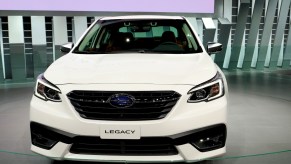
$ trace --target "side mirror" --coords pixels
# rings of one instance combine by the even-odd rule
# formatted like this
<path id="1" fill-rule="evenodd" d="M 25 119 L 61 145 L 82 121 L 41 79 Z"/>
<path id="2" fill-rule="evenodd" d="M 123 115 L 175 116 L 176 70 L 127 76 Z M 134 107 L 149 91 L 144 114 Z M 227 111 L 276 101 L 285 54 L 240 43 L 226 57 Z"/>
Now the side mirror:
<path id="1" fill-rule="evenodd" d="M 74 46 L 74 43 L 68 43 L 61 45 L 60 50 L 63 54 L 65 54 L 69 53 Z"/>
<path id="2" fill-rule="evenodd" d="M 220 52 L 222 49 L 222 44 L 213 42 L 208 42 L 207 48 L 207 52 L 210 54 L 212 54 Z"/>

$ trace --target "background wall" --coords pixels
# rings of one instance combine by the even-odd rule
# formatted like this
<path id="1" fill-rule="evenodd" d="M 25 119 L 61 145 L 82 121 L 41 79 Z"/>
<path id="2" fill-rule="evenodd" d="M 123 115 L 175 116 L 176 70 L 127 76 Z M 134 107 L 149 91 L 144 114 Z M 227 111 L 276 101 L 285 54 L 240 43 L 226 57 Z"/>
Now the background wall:
<path id="1" fill-rule="evenodd" d="M 196 14 L 170 13 L 170 15 L 185 15 L 199 34 L 199 36 L 205 45 L 210 41 L 216 41 L 224 44 L 224 50 L 220 53 L 212 56 L 213 60 L 222 68 L 227 69 L 267 69 L 290 68 L 291 60 L 291 15 L 290 8 L 291 0 L 215 0 L 215 14 Z M 24 16 L 18 16 L 19 12 L 0 12 L 0 83 L 15 82 L 25 82 L 34 81 L 35 77 L 46 69 L 52 62 L 60 57 L 59 49 L 61 44 L 68 42 L 75 42 L 86 28 L 95 20 L 105 15 L 114 15 L 111 13 L 72 13 L 56 13 L 60 16 L 55 16 L 53 12 L 44 13 L 40 12 L 29 15 L 29 12 L 22 12 Z M 115 13 L 115 15 L 126 14 L 131 13 Z M 157 14 L 169 15 L 169 13 L 159 13 Z"/>

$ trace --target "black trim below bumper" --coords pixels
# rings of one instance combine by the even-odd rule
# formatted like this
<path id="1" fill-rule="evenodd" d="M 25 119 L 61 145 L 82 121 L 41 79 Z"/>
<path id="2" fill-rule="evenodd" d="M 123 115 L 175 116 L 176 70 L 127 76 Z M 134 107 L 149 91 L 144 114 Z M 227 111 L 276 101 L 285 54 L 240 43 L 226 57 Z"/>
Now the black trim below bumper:
<path id="1" fill-rule="evenodd" d="M 108 140 L 100 139 L 100 137 L 79 136 L 75 136 L 69 137 L 68 135 L 69 133 L 64 132 L 33 122 L 30 123 L 31 129 L 32 144 L 39 147 L 49 150 L 58 142 L 62 142 L 68 144 L 72 144 L 71 151 L 72 153 L 81 154 L 94 154 L 129 155 L 137 155 L 138 149 L 145 149 L 146 146 L 152 146 L 151 148 L 145 151 L 138 153 L 138 155 L 154 155 L 155 151 L 151 151 L 151 149 L 158 149 L 157 145 L 161 145 L 163 152 L 159 154 L 160 151 L 156 151 L 157 155 L 165 154 L 172 155 L 177 154 L 176 146 L 185 144 L 189 143 L 194 147 L 201 152 L 205 152 L 215 150 L 224 147 L 226 142 L 227 132 L 226 126 L 223 124 L 214 125 L 199 129 L 167 137 L 144 137 L 139 140 Z M 38 144 L 35 139 L 36 136 L 41 136 L 46 139 L 57 142 L 51 146 L 43 146 L 43 144 Z M 210 146 L 208 142 L 205 147 L 201 147 L 201 145 L 197 142 L 207 138 L 217 138 L 218 135 L 220 139 L 217 139 L 217 145 L 211 145 Z M 110 150 L 103 147 L 99 145 L 103 143 L 111 146 Z M 112 141 L 112 144 L 109 142 Z"/>

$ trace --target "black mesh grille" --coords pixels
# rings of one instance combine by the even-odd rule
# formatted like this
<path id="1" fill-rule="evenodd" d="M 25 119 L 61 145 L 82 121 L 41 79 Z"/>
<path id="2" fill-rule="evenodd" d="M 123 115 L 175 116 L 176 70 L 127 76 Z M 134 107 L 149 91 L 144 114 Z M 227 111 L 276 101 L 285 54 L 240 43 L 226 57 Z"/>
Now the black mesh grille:
<path id="1" fill-rule="evenodd" d="M 172 140 L 168 138 L 143 138 L 139 140 L 106 140 L 98 138 L 90 137 L 76 137 L 74 143 L 71 148 L 69 152 L 76 154 L 82 154 L 105 155 L 132 155 L 130 156 L 139 155 L 149 156 L 162 155 L 175 155 L 179 153 L 173 144 L 172 145 Z"/>
<path id="2" fill-rule="evenodd" d="M 179 99 L 181 95 L 176 92 L 172 91 L 132 91 L 128 92 L 94 91 L 73 91 L 67 94 L 67 95 L 72 104 L 80 115 L 82 117 L 87 119 L 102 120 L 131 121 L 140 120 L 152 120 L 161 119 L 165 117 L 171 110 Z M 131 95 L 134 99 L 134 103 L 132 106 L 125 108 L 120 108 L 112 106 L 109 101 L 112 96 L 118 94 L 126 94 Z"/>

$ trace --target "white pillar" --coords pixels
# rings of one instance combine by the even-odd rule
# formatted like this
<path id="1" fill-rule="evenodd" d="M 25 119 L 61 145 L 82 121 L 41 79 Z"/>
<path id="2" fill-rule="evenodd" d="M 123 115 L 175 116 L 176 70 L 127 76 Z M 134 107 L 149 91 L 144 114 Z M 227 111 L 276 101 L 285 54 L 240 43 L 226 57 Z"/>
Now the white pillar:
<path id="1" fill-rule="evenodd" d="M 31 24 L 32 40 L 32 45 L 45 45 L 46 43 L 46 33 L 45 28 L 46 30 L 45 25 L 45 17 L 43 16 L 32 16 L 31 19 Z"/>
<path id="2" fill-rule="evenodd" d="M 75 38 L 76 43 L 77 42 L 86 30 L 87 28 L 87 17 L 83 16 L 76 16 L 74 17 L 73 26 L 73 34 Z"/>

